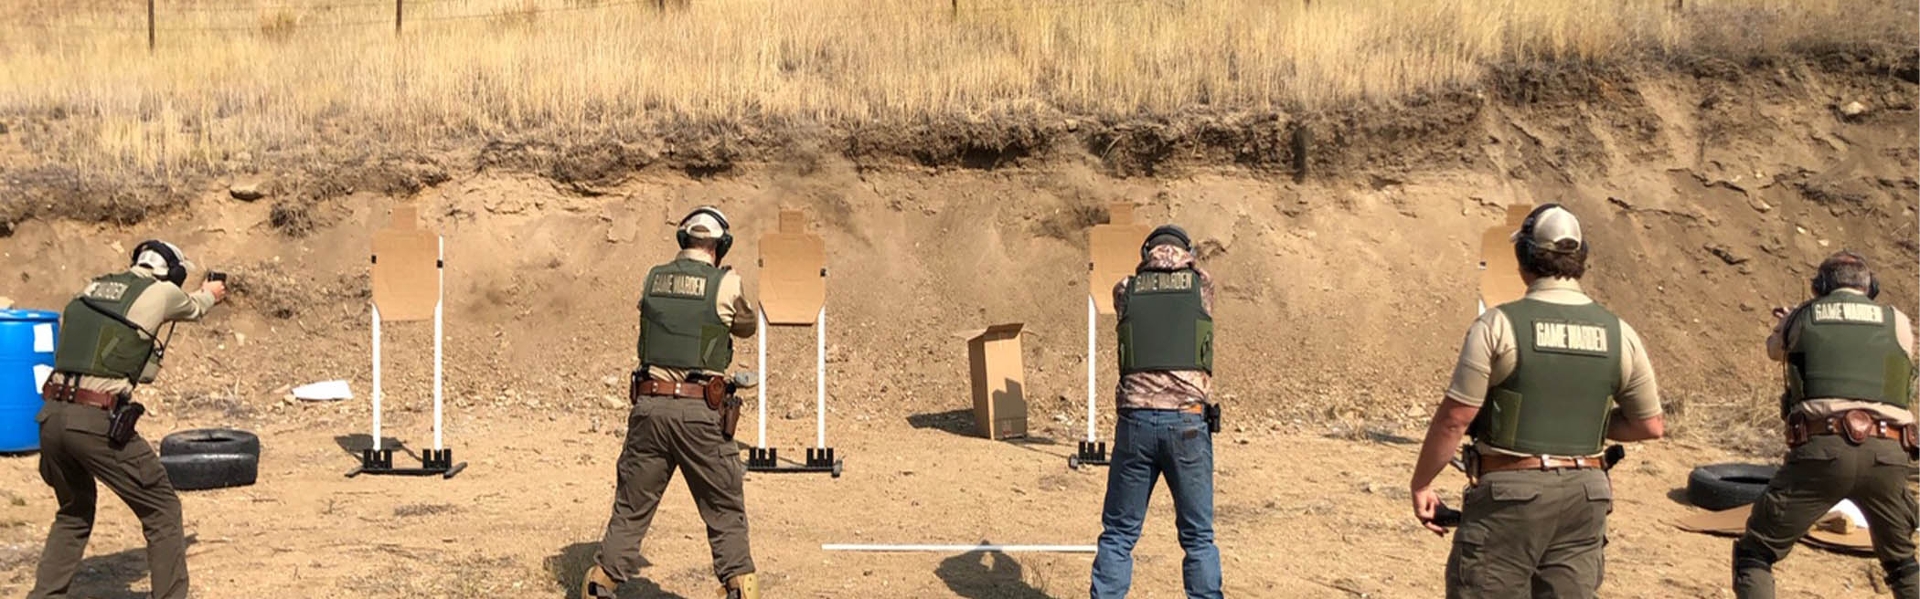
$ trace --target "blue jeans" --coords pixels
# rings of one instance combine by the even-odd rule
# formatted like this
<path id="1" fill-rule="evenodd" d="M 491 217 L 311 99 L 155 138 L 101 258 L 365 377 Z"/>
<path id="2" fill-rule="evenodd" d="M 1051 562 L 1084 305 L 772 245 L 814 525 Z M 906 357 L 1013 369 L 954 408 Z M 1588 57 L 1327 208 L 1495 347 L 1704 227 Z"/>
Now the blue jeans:
<path id="1" fill-rule="evenodd" d="M 1185 553 L 1182 572 L 1186 595 L 1191 599 L 1221 599 L 1221 566 L 1213 529 L 1213 461 L 1211 436 L 1202 415 L 1175 411 L 1122 410 L 1116 423 L 1107 490 L 1102 515 L 1103 529 L 1092 571 L 1091 595 L 1093 599 L 1125 598 L 1131 585 L 1133 547 L 1140 536 L 1150 497 L 1157 480 L 1164 474 L 1174 503 L 1179 541 Z"/>

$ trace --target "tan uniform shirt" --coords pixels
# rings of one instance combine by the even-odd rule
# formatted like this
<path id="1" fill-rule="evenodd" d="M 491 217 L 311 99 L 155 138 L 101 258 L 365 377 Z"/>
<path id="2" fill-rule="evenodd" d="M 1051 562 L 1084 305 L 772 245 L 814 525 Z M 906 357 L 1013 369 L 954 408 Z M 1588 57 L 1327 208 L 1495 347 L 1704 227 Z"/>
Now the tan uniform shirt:
<path id="1" fill-rule="evenodd" d="M 1208 372 L 1199 370 L 1145 372 L 1122 375 L 1116 386 L 1117 407 L 1131 409 L 1177 409 L 1207 402 L 1210 396 L 1211 376 Z M 1198 267 L 1191 253 L 1174 246 L 1162 245 L 1153 248 L 1143 263 L 1145 267 L 1160 270 L 1194 269 L 1201 282 L 1203 307 L 1210 315 L 1213 310 L 1214 291 L 1210 274 Z M 1129 276 L 1121 280 L 1113 289 L 1116 314 L 1123 316 L 1126 312 L 1126 290 L 1133 277 Z"/>
<path id="2" fill-rule="evenodd" d="M 1795 410 L 1813 418 L 1823 418 L 1838 413 L 1851 410 L 1866 410 L 1874 413 L 1880 418 L 1900 424 L 1910 424 L 1916 421 L 1913 411 L 1878 402 L 1860 401 L 1841 398 L 1811 398 L 1795 406 Z M 1774 361 L 1785 362 L 1788 356 L 1787 350 L 1797 339 L 1799 329 L 1787 330 L 1792 318 L 1782 318 L 1768 338 L 1766 344 L 1768 356 Z M 1893 307 L 1897 341 L 1912 360 L 1915 352 L 1915 336 L 1912 323 L 1907 315 Z M 1843 288 L 1837 292 L 1865 295 L 1851 288 Z"/>
<path id="3" fill-rule="evenodd" d="M 744 293 L 742 278 L 736 273 L 730 270 L 723 275 L 714 296 L 715 309 L 721 321 L 728 323 L 732 336 L 739 338 L 749 338 L 755 334 L 757 327 L 757 314 L 753 306 Z M 654 380 L 684 382 L 690 373 L 688 369 L 669 368 L 654 366 L 647 369 Z M 685 249 L 677 254 L 676 259 L 693 259 L 709 264 L 715 264 L 715 258 L 707 251 L 696 249 Z"/>
<path id="4" fill-rule="evenodd" d="M 1477 408 L 1483 405 L 1488 388 L 1504 382 L 1517 365 L 1517 345 L 1511 321 L 1499 309 L 1488 309 L 1470 327 L 1446 394 L 1448 399 Z M 1662 414 L 1655 375 L 1642 341 L 1633 328 L 1623 318 L 1620 322 L 1622 339 L 1621 384 L 1614 397 L 1626 416 L 1638 420 L 1650 419 Z M 1543 278 L 1537 280 L 1529 287 L 1526 298 L 1554 304 L 1580 305 L 1593 303 L 1575 280 Z M 1482 444 L 1477 445 L 1479 450 L 1509 453 Z"/>
<path id="5" fill-rule="evenodd" d="M 190 294 L 170 282 L 159 281 L 144 290 L 129 307 L 126 317 L 147 331 L 161 334 L 164 340 L 165 333 L 160 330 L 165 323 L 200 320 L 215 303 L 215 299 L 210 292 L 198 291 Z M 83 389 L 113 394 L 129 392 L 134 388 L 126 379 L 104 377 L 82 376 L 79 386 Z M 160 363 L 157 358 L 147 364 L 141 378 L 142 383 L 152 382 L 158 374 Z M 135 266 L 128 271 L 144 278 L 154 278 L 151 270 L 143 266 Z"/>

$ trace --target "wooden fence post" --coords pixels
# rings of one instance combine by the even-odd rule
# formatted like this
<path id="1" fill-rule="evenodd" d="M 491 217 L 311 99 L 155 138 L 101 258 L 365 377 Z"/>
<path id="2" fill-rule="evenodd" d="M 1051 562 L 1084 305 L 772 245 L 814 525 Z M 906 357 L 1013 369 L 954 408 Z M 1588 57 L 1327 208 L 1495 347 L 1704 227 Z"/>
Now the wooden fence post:
<path id="1" fill-rule="evenodd" d="M 395 0 L 395 30 L 396 34 L 400 34 L 402 32 L 403 20 L 403 8 L 404 0 Z"/>
<path id="2" fill-rule="evenodd" d="M 155 13 L 155 0 L 147 0 L 148 25 L 147 29 L 150 54 L 154 53 L 156 44 Z"/>

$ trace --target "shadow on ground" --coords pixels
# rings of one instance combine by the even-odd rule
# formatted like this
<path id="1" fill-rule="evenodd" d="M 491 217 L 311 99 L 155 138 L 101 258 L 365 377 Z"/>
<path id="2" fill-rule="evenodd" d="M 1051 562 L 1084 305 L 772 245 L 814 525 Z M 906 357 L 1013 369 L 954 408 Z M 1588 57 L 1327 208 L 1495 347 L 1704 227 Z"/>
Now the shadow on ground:
<path id="1" fill-rule="evenodd" d="M 93 599 L 144 599 L 149 596 L 146 590 L 135 590 L 136 585 L 142 589 L 150 588 L 150 576 L 147 566 L 145 545 L 112 554 L 84 557 L 69 589 L 72 596 Z M 184 540 L 189 550 L 197 541 L 196 535 L 188 535 Z"/>
<path id="2" fill-rule="evenodd" d="M 371 435 L 365 434 L 353 434 L 349 435 L 339 435 L 334 438 L 337 445 L 349 455 L 357 459 L 361 457 L 363 450 L 371 449 L 373 444 Z M 404 454 L 416 461 L 421 458 L 399 440 L 389 437 L 382 437 L 382 449 L 390 449 L 399 454 Z"/>
<path id="3" fill-rule="evenodd" d="M 547 558 L 544 563 L 545 568 L 564 592 L 565 597 L 576 597 L 589 567 L 599 567 L 593 560 L 599 548 L 598 542 L 583 542 L 566 546 L 558 553 Z M 680 595 L 664 591 L 657 584 L 642 578 L 628 581 L 615 591 L 618 599 L 688 599 Z M 642 566 L 652 565 L 643 559 Z"/>
<path id="4" fill-rule="evenodd" d="M 1004 553 L 979 551 L 958 555 L 942 561 L 935 573 L 955 595 L 969 599 L 1049 599 L 1049 595 L 1028 583 L 1025 579 L 1023 567 L 1013 558 Z"/>
<path id="5" fill-rule="evenodd" d="M 957 435 L 971 437 L 977 437 L 977 430 L 974 422 L 973 411 L 969 409 L 960 409 L 943 412 L 916 414 L 907 417 L 907 421 L 914 429 L 934 429 Z"/>

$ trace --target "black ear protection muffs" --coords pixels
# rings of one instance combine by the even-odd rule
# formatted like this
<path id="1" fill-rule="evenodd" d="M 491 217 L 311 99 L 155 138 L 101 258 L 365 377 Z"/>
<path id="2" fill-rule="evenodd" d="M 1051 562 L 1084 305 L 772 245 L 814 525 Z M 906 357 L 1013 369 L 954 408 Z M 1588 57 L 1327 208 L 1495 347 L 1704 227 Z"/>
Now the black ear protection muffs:
<path id="1" fill-rule="evenodd" d="M 183 266 L 181 258 L 169 244 L 159 240 L 148 240 L 140 243 L 134 248 L 130 259 L 134 265 L 139 264 L 139 256 L 148 251 L 152 251 L 160 255 L 165 263 L 165 271 L 155 271 L 155 276 L 161 280 L 167 281 L 177 286 L 183 285 L 186 278 L 186 270 Z"/>
<path id="2" fill-rule="evenodd" d="M 702 206 L 697 208 L 684 217 L 677 226 L 676 239 L 680 248 L 684 249 L 692 245 L 693 240 L 690 233 L 684 229 L 688 221 L 701 214 L 708 214 L 718 220 L 722 228 L 722 234 L 716 245 L 716 260 L 723 259 L 730 249 L 734 239 L 731 230 L 731 226 L 726 216 L 716 208 L 711 206 Z"/>
<path id="3" fill-rule="evenodd" d="M 1825 296 L 1844 286 L 1831 278 L 1831 270 L 1822 268 L 1817 270 L 1816 274 L 1810 281 L 1810 287 L 1815 296 Z M 1857 263 L 1862 267 L 1871 270 L 1864 257 L 1851 251 L 1842 251 L 1828 259 L 1841 258 Z M 1880 289 L 1877 276 L 1870 274 L 1868 287 L 1865 291 L 1868 299 L 1877 299 Z"/>
<path id="4" fill-rule="evenodd" d="M 1140 251 L 1140 255 L 1143 260 L 1147 258 L 1152 248 L 1152 240 L 1163 235 L 1175 237 L 1179 242 L 1179 247 L 1190 252 L 1192 251 L 1192 245 L 1190 237 L 1184 229 L 1176 225 L 1168 224 L 1157 227 L 1150 232 L 1143 241 Z"/>
<path id="5" fill-rule="evenodd" d="M 1538 272 L 1533 265 L 1533 257 L 1538 246 L 1533 238 L 1534 229 L 1539 218 L 1548 210 L 1557 208 L 1564 209 L 1562 205 L 1555 203 L 1539 205 L 1527 215 L 1517 235 L 1514 246 L 1516 260 L 1521 267 L 1529 272 Z M 1583 237 L 1577 250 L 1587 248 L 1587 244 Z"/>

